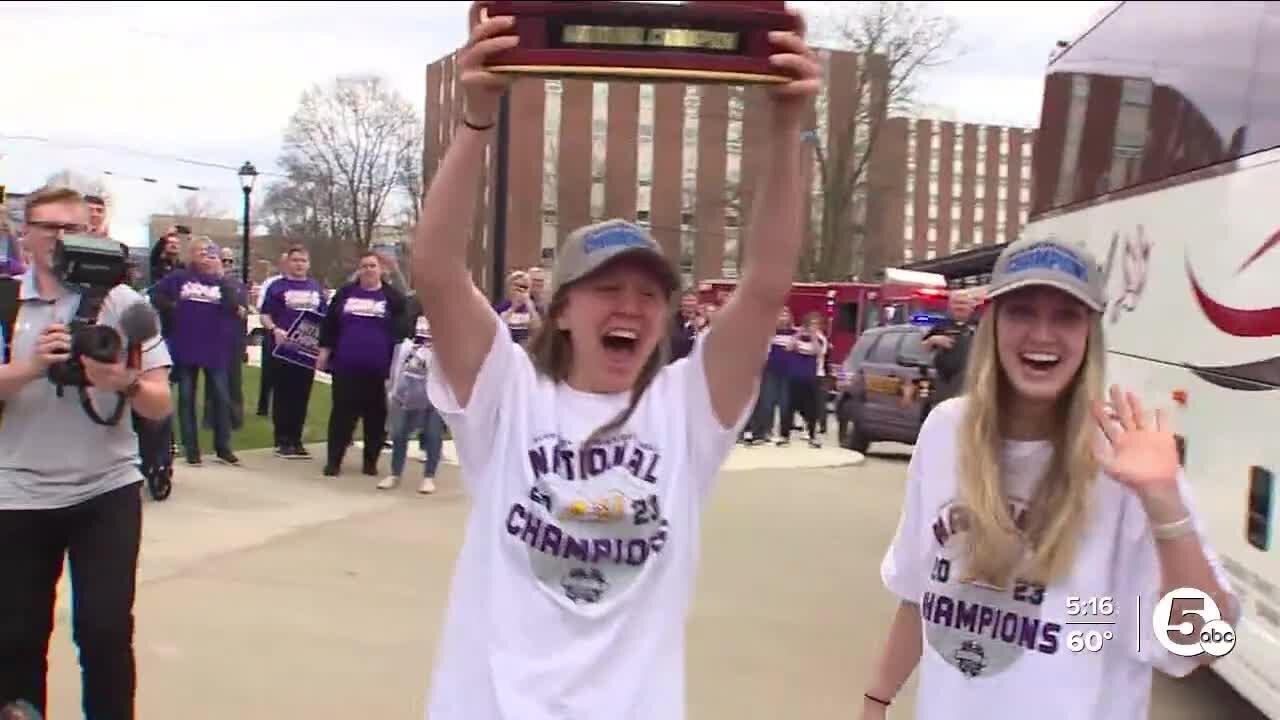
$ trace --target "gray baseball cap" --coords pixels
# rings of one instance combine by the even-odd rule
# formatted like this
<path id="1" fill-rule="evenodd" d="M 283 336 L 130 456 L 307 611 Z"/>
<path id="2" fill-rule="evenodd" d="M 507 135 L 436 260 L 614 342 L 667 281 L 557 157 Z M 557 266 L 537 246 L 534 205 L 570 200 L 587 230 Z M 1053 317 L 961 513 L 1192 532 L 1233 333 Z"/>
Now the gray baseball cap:
<path id="1" fill-rule="evenodd" d="M 571 233 L 560 248 L 553 272 L 554 284 L 557 288 L 566 286 L 595 272 L 607 264 L 626 256 L 646 262 L 665 285 L 670 294 L 680 287 L 679 275 L 671 261 L 663 254 L 661 248 L 648 232 L 639 226 L 620 219 L 614 219 L 582 227 Z"/>
<path id="2" fill-rule="evenodd" d="M 986 293 L 987 298 L 992 299 L 1009 292 L 1026 287 L 1043 286 L 1055 288 L 1071 295 L 1096 312 L 1102 312 L 1106 304 L 1106 293 L 1102 270 L 1090 252 L 1082 246 L 1066 242 L 1054 236 L 1023 238 L 1009 244 L 997 259 Z"/>

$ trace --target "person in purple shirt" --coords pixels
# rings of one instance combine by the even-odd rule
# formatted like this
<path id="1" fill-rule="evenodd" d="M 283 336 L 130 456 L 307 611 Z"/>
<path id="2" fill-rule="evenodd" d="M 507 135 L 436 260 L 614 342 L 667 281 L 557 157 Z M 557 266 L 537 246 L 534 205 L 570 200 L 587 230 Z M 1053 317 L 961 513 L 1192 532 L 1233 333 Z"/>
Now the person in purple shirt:
<path id="1" fill-rule="evenodd" d="M 332 379 L 332 405 L 327 436 L 327 461 L 323 471 L 327 477 L 340 474 L 343 459 L 352 439 L 357 419 L 361 422 L 364 436 L 363 473 L 372 477 L 378 474 L 377 462 L 386 436 L 387 402 L 385 385 L 395 347 L 400 340 L 400 320 L 406 306 L 405 296 L 384 280 L 380 258 L 375 252 L 365 252 L 360 259 L 356 280 L 338 289 L 333 297 L 321 326 L 318 368 L 330 372 Z"/>
<path id="2" fill-rule="evenodd" d="M 524 271 L 516 271 L 511 274 L 508 280 L 509 298 L 495 306 L 495 310 L 507 326 L 513 341 L 519 344 L 525 343 L 530 336 L 541 325 L 541 314 L 531 295 L 531 281 L 528 273 Z"/>
<path id="3" fill-rule="evenodd" d="M 22 252 L 15 233 L 10 229 L 6 209 L 0 203 L 0 275 L 7 277 L 16 277 L 25 274 L 25 266 L 22 260 Z"/>
<path id="4" fill-rule="evenodd" d="M 230 354 L 227 350 L 228 330 L 238 319 L 238 306 L 235 292 L 220 272 L 221 254 L 218 247 L 206 239 L 196 239 L 191 246 L 191 258 L 187 267 L 170 273 L 153 290 L 154 303 L 170 318 L 165 336 L 173 362 L 179 397 L 179 424 L 182 444 L 189 464 L 198 466 L 202 463 L 195 407 L 199 372 L 203 371 L 207 385 L 206 402 L 212 402 L 214 407 L 205 409 L 212 426 L 216 456 L 220 462 L 235 465 L 240 462 L 230 448 L 231 420 L 231 401 L 228 384 Z"/>
<path id="5" fill-rule="evenodd" d="M 821 316 L 814 311 L 805 316 L 803 326 L 792 336 L 794 340 L 789 359 L 788 370 L 790 374 L 786 405 L 784 409 L 784 421 L 780 428 L 779 446 L 789 446 L 793 421 L 797 411 L 805 419 L 809 445 L 815 448 L 821 448 L 821 442 L 817 434 L 817 425 L 819 417 L 818 367 L 825 353 L 827 340 L 821 330 Z"/>
<path id="6" fill-rule="evenodd" d="M 790 375 L 795 331 L 791 311 L 785 305 L 780 311 L 763 374 L 757 407 L 752 420 L 752 435 L 749 445 L 760 445 L 768 440 L 774 425 L 775 410 L 780 416 L 781 433 L 788 430 L 792 419 L 786 416 L 786 411 L 789 407 Z"/>
<path id="7" fill-rule="evenodd" d="M 297 346 L 289 341 L 289 330 L 303 313 L 324 314 L 327 306 L 325 290 L 318 281 L 308 276 L 310 264 L 309 253 L 303 245 L 292 245 L 286 253 L 285 275 L 272 282 L 263 299 L 260 318 L 265 331 L 271 333 L 276 346 Z M 302 443 L 302 435 L 315 373 L 315 367 L 277 359 L 273 364 L 272 416 L 275 434 L 276 456 L 288 459 L 310 459 L 310 455 Z"/>

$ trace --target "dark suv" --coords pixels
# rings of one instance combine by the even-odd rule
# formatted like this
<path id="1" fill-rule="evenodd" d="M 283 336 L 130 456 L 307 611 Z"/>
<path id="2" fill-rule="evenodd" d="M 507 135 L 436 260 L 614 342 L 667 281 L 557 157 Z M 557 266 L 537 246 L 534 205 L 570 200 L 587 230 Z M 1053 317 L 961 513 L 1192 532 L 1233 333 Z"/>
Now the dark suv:
<path id="1" fill-rule="evenodd" d="M 840 390 L 836 408 L 841 443 L 844 447 L 863 453 L 873 441 L 890 441 L 914 444 L 923 421 L 930 407 L 930 395 L 935 379 L 932 351 L 922 344 L 929 325 L 900 324 L 872 328 L 862 334 L 841 367 L 838 382 Z"/>

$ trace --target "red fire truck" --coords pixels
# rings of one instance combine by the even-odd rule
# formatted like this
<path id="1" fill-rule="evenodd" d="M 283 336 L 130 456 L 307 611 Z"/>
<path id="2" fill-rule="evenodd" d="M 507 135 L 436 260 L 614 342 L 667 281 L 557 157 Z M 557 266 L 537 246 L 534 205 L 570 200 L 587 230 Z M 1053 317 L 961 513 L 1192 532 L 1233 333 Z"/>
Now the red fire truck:
<path id="1" fill-rule="evenodd" d="M 944 277 L 934 273 L 892 269 L 885 269 L 884 281 L 879 283 L 847 282 L 795 282 L 786 304 L 798 324 L 809 312 L 817 312 L 822 318 L 822 326 L 832 343 L 826 360 L 829 378 L 844 360 L 863 330 L 882 325 L 920 321 L 921 317 L 940 315 L 945 311 L 947 299 L 947 285 Z M 700 304 L 724 305 L 736 286 L 737 280 L 717 279 L 701 282 L 698 294 Z"/>

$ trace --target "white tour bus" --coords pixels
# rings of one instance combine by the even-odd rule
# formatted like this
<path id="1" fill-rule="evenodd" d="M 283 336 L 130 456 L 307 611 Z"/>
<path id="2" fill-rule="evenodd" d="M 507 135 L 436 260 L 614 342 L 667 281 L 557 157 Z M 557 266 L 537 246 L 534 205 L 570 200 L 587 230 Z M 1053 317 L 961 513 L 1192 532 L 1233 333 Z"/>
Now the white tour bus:
<path id="1" fill-rule="evenodd" d="M 1034 190 L 1027 234 L 1085 240 L 1107 269 L 1109 304 L 1105 320 L 1110 380 L 1132 386 L 1150 406 L 1169 408 L 1195 500 L 1245 609 L 1234 650 L 1212 667 L 1266 716 L 1280 719 L 1280 536 L 1275 473 L 1280 471 L 1280 2 L 1122 3 L 1049 64 L 1034 154 Z"/>

